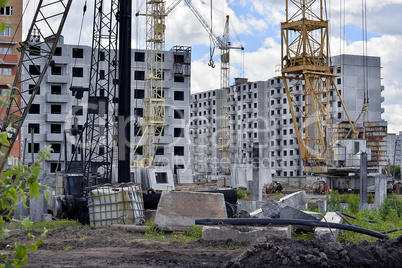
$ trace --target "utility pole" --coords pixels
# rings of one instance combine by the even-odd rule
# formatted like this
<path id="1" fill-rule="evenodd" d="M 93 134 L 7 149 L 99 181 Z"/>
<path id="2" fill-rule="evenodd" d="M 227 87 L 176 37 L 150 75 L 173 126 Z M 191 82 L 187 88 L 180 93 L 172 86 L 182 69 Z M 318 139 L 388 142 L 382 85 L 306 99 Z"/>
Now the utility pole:
<path id="1" fill-rule="evenodd" d="M 130 182 L 130 139 L 131 135 L 130 126 L 130 112 L 131 90 L 131 37 L 132 5 L 131 0 L 120 0 L 119 5 L 119 53 L 119 61 L 118 65 L 119 75 L 118 118 L 119 122 L 118 139 L 118 182 Z"/>

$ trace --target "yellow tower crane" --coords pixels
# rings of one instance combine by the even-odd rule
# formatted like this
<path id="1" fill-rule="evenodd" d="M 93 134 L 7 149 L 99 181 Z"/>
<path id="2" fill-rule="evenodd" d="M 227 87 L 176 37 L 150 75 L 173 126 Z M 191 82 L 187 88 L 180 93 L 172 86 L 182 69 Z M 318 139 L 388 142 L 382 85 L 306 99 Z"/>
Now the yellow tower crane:
<path id="1" fill-rule="evenodd" d="M 145 84 L 145 97 L 143 100 L 144 119 L 141 125 L 141 129 L 142 135 L 135 147 L 133 155 L 142 145 L 142 159 L 132 159 L 132 164 L 137 167 L 147 167 L 152 166 L 156 150 L 161 136 L 163 132 L 165 121 L 165 100 L 163 96 L 163 53 L 165 49 L 165 19 L 168 15 L 182 0 L 177 0 L 167 9 L 165 9 L 165 1 L 161 0 L 148 0 L 146 3 L 146 18 L 146 61 Z M 157 140 L 155 143 L 155 137 Z"/>
<path id="2" fill-rule="evenodd" d="M 281 54 L 281 62 L 282 78 L 285 86 L 287 98 L 290 108 L 304 166 L 305 172 L 322 173 L 329 173 L 329 167 L 333 166 L 333 150 L 334 142 L 332 138 L 332 131 L 330 121 L 330 107 L 329 98 L 331 89 L 335 90 L 340 100 L 355 138 L 358 138 L 334 80 L 337 75 L 331 73 L 329 65 L 329 42 L 328 21 L 324 19 L 324 6 L 322 0 L 286 0 L 286 21 L 281 24 L 281 40 L 282 45 Z M 303 108 L 300 101 L 301 95 L 305 102 Z"/>
<path id="3" fill-rule="evenodd" d="M 222 167 L 225 174 L 229 174 L 230 172 L 231 157 L 230 140 L 230 132 L 229 125 L 230 121 L 229 112 L 229 105 L 228 101 L 229 95 L 230 69 L 230 49 L 244 49 L 244 47 L 232 47 L 230 42 L 229 25 L 229 16 L 226 16 L 226 21 L 224 31 L 222 37 L 216 36 L 206 21 L 193 5 L 191 0 L 184 0 L 193 13 L 208 33 L 214 42 L 221 51 L 221 62 L 220 85 L 221 94 L 220 117 L 219 145 L 219 149 Z"/>

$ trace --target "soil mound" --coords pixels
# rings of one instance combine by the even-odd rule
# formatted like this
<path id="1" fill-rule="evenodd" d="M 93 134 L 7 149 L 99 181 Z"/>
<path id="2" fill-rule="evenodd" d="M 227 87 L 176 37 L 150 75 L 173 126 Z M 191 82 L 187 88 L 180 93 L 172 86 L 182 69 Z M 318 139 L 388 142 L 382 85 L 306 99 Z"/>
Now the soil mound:
<path id="1" fill-rule="evenodd" d="M 271 236 L 260 239 L 250 246 L 249 249 L 227 263 L 226 267 L 292 267 L 385 267 L 401 267 L 402 241 L 402 235 L 397 240 L 370 242 L 363 242 L 359 244 L 348 244 L 336 242 L 327 243 L 318 239 L 310 241 L 285 239 Z"/>

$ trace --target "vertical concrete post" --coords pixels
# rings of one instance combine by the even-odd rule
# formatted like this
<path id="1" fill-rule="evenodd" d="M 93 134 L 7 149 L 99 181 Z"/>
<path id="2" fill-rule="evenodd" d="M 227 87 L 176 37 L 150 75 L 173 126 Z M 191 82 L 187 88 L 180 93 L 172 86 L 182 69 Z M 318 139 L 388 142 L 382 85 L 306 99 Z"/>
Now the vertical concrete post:
<path id="1" fill-rule="evenodd" d="M 387 187 L 386 189 L 387 177 L 383 175 L 379 175 L 375 177 L 375 208 L 378 210 L 383 202 L 384 202 L 386 195 Z"/>
<path id="2" fill-rule="evenodd" d="M 364 152 L 362 152 L 360 157 L 360 211 L 361 211 L 366 208 L 368 208 L 367 199 L 367 154 Z"/>
<path id="3" fill-rule="evenodd" d="M 18 202 L 16 204 L 16 210 L 14 212 L 13 218 L 17 220 L 21 220 L 21 218 L 23 218 L 27 216 L 29 216 L 28 210 L 25 208 L 21 201 L 22 198 L 20 197 Z"/>
<path id="4" fill-rule="evenodd" d="M 30 200 L 30 220 L 33 221 L 42 221 L 42 214 L 46 214 L 48 210 L 47 203 L 43 192 L 41 192 L 37 201 L 34 198 Z"/>
<path id="5" fill-rule="evenodd" d="M 253 174 L 252 188 L 253 196 L 253 201 L 261 201 L 262 199 L 262 191 L 261 186 L 262 188 L 260 177 L 260 166 L 259 147 L 259 143 L 254 143 L 253 146 L 253 166 L 252 164 Z"/>

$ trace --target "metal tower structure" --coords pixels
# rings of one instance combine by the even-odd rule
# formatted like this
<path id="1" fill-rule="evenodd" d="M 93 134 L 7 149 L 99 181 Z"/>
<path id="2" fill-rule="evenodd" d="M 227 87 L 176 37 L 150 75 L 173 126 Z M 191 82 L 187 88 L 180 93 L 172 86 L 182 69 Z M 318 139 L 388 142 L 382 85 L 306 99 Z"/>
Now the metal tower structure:
<path id="1" fill-rule="evenodd" d="M 148 167 L 153 165 L 156 150 L 163 132 L 165 121 L 165 101 L 163 93 L 163 68 L 165 44 L 165 27 L 166 29 L 165 19 L 168 15 L 182 0 L 176 0 L 169 8 L 165 9 L 165 1 L 161 0 L 153 0 L 146 3 L 146 61 L 145 84 L 145 97 L 143 100 L 143 121 L 141 125 L 141 129 L 142 135 L 135 147 L 133 157 L 137 151 L 141 146 L 142 150 L 142 159 L 133 159 L 132 164 L 137 167 Z"/>
<path id="2" fill-rule="evenodd" d="M 106 5 L 104 0 L 96 0 L 94 4 L 94 12 L 93 35 L 91 63 L 86 126 L 85 141 L 84 177 L 87 181 L 87 186 L 89 186 L 101 183 L 110 182 L 112 175 L 112 168 L 115 131 L 115 108 L 116 84 L 112 82 L 117 78 L 117 26 L 116 17 L 118 9 L 118 0 L 110 0 Z"/>
<path id="3" fill-rule="evenodd" d="M 230 69 L 230 49 L 229 20 L 229 16 L 227 16 L 225 25 L 224 32 L 221 39 L 223 45 L 219 47 L 221 51 L 221 67 L 220 78 L 221 100 L 221 104 L 220 108 L 221 112 L 220 117 L 220 126 L 219 149 L 221 160 L 221 164 L 223 168 L 225 174 L 230 174 L 231 155 L 230 142 L 230 130 L 229 125 L 230 121 L 229 110 L 229 105 L 228 101 L 229 95 Z"/>
<path id="4" fill-rule="evenodd" d="M 326 173 L 327 167 L 333 165 L 333 146 L 332 131 L 330 123 L 330 110 L 329 98 L 331 89 L 335 90 L 342 104 L 355 138 L 357 138 L 356 132 L 351 121 L 334 80 L 337 75 L 331 73 L 329 65 L 329 41 L 328 22 L 324 17 L 324 11 L 325 7 L 322 0 L 286 0 L 286 21 L 281 24 L 281 63 L 282 77 L 300 149 L 300 153 L 304 163 L 305 172 Z M 302 108 L 298 96 L 302 96 L 306 104 Z M 296 83 L 289 84 L 290 79 L 296 80 Z"/>
<path id="5" fill-rule="evenodd" d="M 7 132 L 8 138 L 8 143 L 0 144 L 0 151 L 2 154 L 0 157 L 0 171 L 4 168 L 5 164 L 13 146 L 19 135 L 23 123 L 37 93 L 47 69 L 51 64 L 67 15 L 71 6 L 72 0 L 65 1 L 57 0 L 40 0 L 27 34 L 27 39 L 21 43 L 19 50 L 21 54 L 14 81 L 10 91 L 10 94 L 7 100 L 8 104 L 5 111 L 0 114 L 5 115 L 1 119 L 1 131 Z M 27 90 L 33 91 L 29 99 L 23 97 L 24 91 L 20 90 L 21 86 L 23 82 L 35 85 Z M 42 69 L 32 62 L 42 58 L 45 62 Z M 22 82 L 21 78 L 22 70 L 26 70 L 28 75 Z"/>

